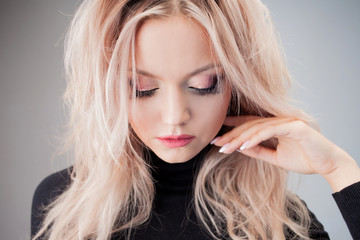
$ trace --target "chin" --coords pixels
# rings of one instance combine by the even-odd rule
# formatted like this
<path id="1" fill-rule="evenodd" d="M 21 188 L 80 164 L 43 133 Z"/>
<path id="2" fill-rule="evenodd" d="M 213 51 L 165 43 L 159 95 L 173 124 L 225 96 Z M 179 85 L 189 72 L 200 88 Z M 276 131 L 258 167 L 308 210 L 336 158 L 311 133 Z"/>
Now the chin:
<path id="1" fill-rule="evenodd" d="M 172 151 L 174 150 L 163 151 L 157 152 L 159 151 L 153 151 L 159 158 L 168 163 L 181 163 L 189 161 L 191 159 L 198 154 L 201 150 L 201 149 L 198 151 L 185 152 L 183 151 Z"/>

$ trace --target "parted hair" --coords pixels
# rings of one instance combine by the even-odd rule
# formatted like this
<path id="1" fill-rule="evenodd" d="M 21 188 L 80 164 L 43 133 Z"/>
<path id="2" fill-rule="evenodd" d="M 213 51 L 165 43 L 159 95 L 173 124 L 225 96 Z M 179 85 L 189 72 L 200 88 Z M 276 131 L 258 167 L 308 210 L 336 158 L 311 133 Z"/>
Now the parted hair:
<path id="1" fill-rule="evenodd" d="M 64 98 L 69 110 L 68 132 L 64 140 L 64 148 L 73 153 L 73 165 L 70 185 L 59 197 L 46 207 L 46 215 L 40 230 L 33 239 L 43 238 L 52 240 L 65 239 L 109 239 L 114 232 L 130 239 L 132 230 L 149 220 L 155 192 L 149 164 L 144 153 L 144 146 L 134 134 L 129 124 L 128 115 L 132 100 L 127 74 L 129 65 L 136 64 L 135 53 L 135 37 L 140 25 L 149 19 L 165 19 L 175 15 L 182 15 L 197 22 L 208 36 L 213 52 L 224 71 L 225 78 L 231 85 L 232 97 L 229 109 L 229 115 L 251 114 L 265 117 L 274 116 L 290 116 L 306 120 L 310 119 L 302 111 L 292 106 L 287 95 L 291 80 L 278 39 L 270 18 L 268 9 L 258 0 L 85 0 L 78 8 L 68 30 L 65 41 L 65 66 L 68 82 Z M 309 214 L 307 209 L 297 196 L 287 190 L 287 171 L 267 163 L 238 153 L 229 155 L 219 154 L 215 146 L 211 148 L 201 164 L 193 189 L 193 204 L 198 219 L 204 229 L 215 239 L 229 238 L 234 239 L 284 239 L 292 234 L 308 240 Z"/>

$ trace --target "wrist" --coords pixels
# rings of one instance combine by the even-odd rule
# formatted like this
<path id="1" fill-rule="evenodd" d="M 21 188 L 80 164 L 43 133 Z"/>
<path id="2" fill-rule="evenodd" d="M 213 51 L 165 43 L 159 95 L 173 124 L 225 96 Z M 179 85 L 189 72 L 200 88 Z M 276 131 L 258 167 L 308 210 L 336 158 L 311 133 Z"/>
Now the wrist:
<path id="1" fill-rule="evenodd" d="M 337 192 L 350 185 L 360 181 L 360 169 L 358 165 L 354 159 L 343 150 L 339 148 L 334 155 L 334 158 L 336 158 L 337 165 L 328 173 L 322 175 L 330 185 L 333 191 Z"/>

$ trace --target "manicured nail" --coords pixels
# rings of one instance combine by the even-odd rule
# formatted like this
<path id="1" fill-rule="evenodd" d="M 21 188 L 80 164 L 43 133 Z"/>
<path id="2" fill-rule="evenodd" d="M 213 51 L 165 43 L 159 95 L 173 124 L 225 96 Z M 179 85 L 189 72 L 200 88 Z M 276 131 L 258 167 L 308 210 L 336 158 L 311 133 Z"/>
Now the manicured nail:
<path id="1" fill-rule="evenodd" d="M 210 142 L 211 146 L 213 144 L 221 138 L 220 136 L 219 136 L 215 138 Z"/>
<path id="2" fill-rule="evenodd" d="M 230 144 L 228 143 L 224 145 L 220 148 L 219 152 L 222 153 L 223 153 Z"/>
<path id="3" fill-rule="evenodd" d="M 249 145 L 250 141 L 249 140 L 245 142 L 241 145 L 240 150 L 242 150 L 247 149 L 245 148 Z"/>

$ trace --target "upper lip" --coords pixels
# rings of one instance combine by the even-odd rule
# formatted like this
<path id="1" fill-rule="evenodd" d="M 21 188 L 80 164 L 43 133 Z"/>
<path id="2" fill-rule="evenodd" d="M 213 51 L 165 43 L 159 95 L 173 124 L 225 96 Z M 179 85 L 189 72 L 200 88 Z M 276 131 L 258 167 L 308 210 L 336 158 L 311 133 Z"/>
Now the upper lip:
<path id="1" fill-rule="evenodd" d="M 181 134 L 183 135 L 170 135 L 158 137 L 156 138 L 161 139 L 174 139 L 172 140 L 185 139 L 194 138 L 194 136 L 185 134 Z"/>

